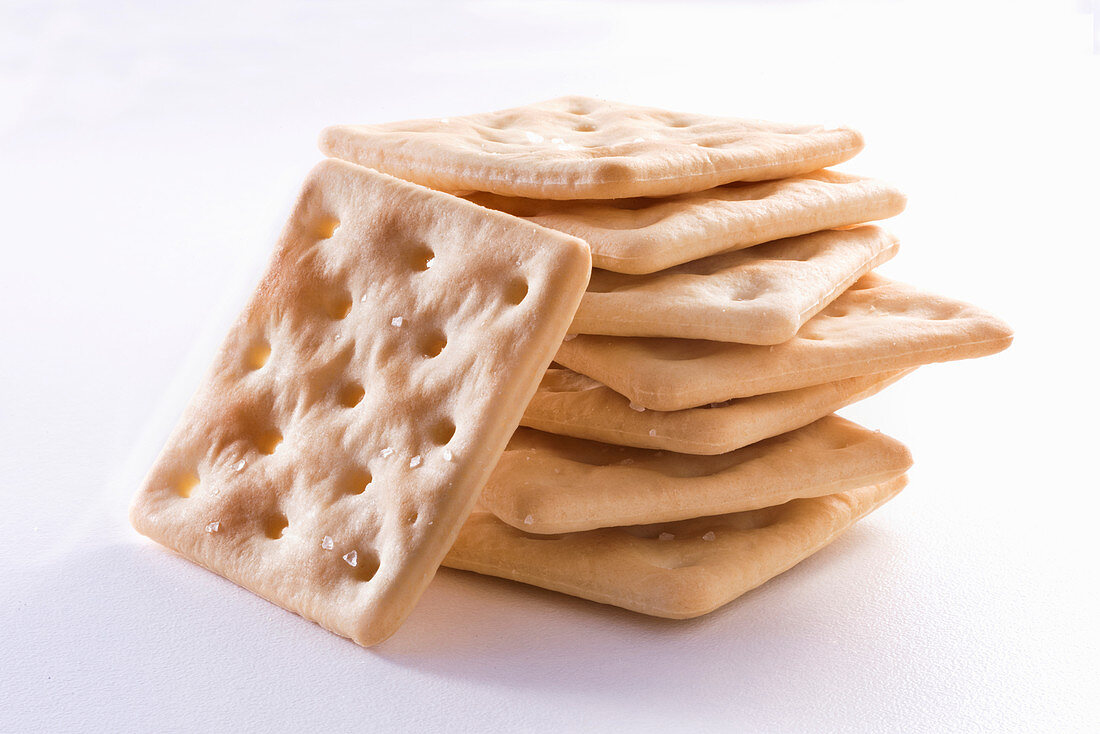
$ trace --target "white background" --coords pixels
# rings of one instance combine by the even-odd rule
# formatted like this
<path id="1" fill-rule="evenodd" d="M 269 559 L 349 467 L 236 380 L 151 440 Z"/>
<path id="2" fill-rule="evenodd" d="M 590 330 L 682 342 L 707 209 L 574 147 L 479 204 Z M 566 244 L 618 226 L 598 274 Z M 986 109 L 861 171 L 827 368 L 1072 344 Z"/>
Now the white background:
<path id="1" fill-rule="evenodd" d="M 634 3 L 77 3 L 7 1 L 0 14 L 0 730 L 399 730 L 1096 731 L 1098 727 L 1097 470 L 1095 306 L 1099 283 L 1100 70 L 1087 3 L 838 2 Z M 168 553 L 130 531 L 125 516 L 129 499 L 257 276 L 306 171 L 318 159 L 314 139 L 324 124 L 456 115 L 524 103 L 577 92 L 683 110 L 797 121 L 848 122 L 864 131 L 869 147 L 844 169 L 890 179 L 910 194 L 909 210 L 891 224 L 904 246 L 886 274 L 983 305 L 1017 328 L 1016 345 L 996 358 L 928 367 L 844 414 L 906 441 L 917 460 L 908 490 L 817 557 L 711 616 L 692 622 L 658 621 L 520 585 L 443 570 L 399 634 L 378 649 L 362 650 Z"/>

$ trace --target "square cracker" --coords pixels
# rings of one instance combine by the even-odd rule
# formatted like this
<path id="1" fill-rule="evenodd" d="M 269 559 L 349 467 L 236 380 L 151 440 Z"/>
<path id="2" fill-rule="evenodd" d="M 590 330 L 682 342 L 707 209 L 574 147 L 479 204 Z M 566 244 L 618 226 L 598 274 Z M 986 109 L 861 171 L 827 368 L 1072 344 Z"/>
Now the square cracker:
<path id="1" fill-rule="evenodd" d="M 847 160 L 862 150 L 863 137 L 853 129 L 720 117 L 667 111 L 578 96 L 568 96 L 522 107 L 461 117 L 418 120 L 368 125 L 337 125 L 323 131 L 318 145 L 326 155 L 344 159 L 432 187 L 449 191 L 480 191 L 539 199 L 599 199 L 670 195 L 703 190 L 731 182 L 776 179 L 807 173 Z"/>
<path id="2" fill-rule="evenodd" d="M 130 517 L 138 531 L 277 604 L 365 646 L 383 641 L 401 624 L 436 571 L 508 440 L 567 326 L 586 283 L 591 261 L 582 241 L 345 162 L 327 161 L 312 170 L 263 278 L 137 495 Z"/>
<path id="3" fill-rule="evenodd" d="M 674 411 L 732 399 L 788 390 L 864 375 L 906 369 L 924 364 L 983 356 L 1004 350 L 1012 341 L 1012 331 L 1004 322 L 972 305 L 922 291 L 869 273 L 805 324 L 791 341 L 769 347 L 698 340 L 581 335 L 562 344 L 554 360 L 558 363 L 609 386 L 643 408 Z"/>
<path id="4" fill-rule="evenodd" d="M 550 368 L 524 413 L 521 424 L 546 432 L 618 445 L 704 455 L 722 454 L 806 425 L 843 407 L 875 394 L 913 370 L 868 375 L 793 390 L 759 395 L 678 411 L 654 411 L 632 406 L 626 397 L 590 378 L 563 368 Z"/>
<path id="5" fill-rule="evenodd" d="M 562 436 L 521 428 L 516 432 L 481 494 L 480 505 L 508 524 L 529 533 L 550 534 L 619 526 L 666 522 L 770 507 L 798 498 L 824 496 L 886 481 L 904 473 L 913 463 L 908 450 L 900 442 L 832 415 L 790 432 L 720 455 L 702 456 L 624 447 Z"/>
<path id="6" fill-rule="evenodd" d="M 569 332 L 621 336 L 668 337 L 770 345 L 791 340 L 802 325 L 865 274 L 890 259 L 898 251 L 897 239 L 881 228 L 871 225 L 842 230 L 827 230 L 781 240 L 743 250 L 716 255 L 648 275 L 628 275 L 595 269 Z"/>
<path id="7" fill-rule="evenodd" d="M 486 511 L 471 514 L 443 564 L 450 567 L 505 578 L 654 616 L 679 619 L 697 617 L 712 611 L 784 572 L 833 541 L 850 526 L 902 490 L 907 480 L 904 475 L 884 483 L 828 496 L 795 500 L 776 507 L 655 525 L 612 528 L 552 536 L 527 534 L 502 522 Z"/>
<path id="8" fill-rule="evenodd" d="M 726 185 L 693 193 L 658 198 L 564 201 L 524 199 L 481 193 L 468 195 L 470 200 L 585 239 L 591 245 L 594 266 L 615 272 L 639 274 L 654 272 L 715 254 L 740 249 L 783 238 L 897 216 L 906 206 L 906 197 L 898 190 L 882 181 L 826 170 L 784 179 Z"/>

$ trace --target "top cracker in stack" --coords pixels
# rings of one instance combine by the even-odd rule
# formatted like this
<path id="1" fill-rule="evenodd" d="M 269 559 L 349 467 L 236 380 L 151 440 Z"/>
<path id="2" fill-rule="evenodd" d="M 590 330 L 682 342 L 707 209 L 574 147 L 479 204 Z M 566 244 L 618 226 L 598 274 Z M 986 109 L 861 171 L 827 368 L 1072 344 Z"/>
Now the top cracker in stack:
<path id="1" fill-rule="evenodd" d="M 851 158 L 863 148 L 863 139 L 856 130 L 679 113 L 576 96 L 569 96 L 523 107 L 462 117 L 406 121 L 376 125 L 341 125 L 328 128 L 321 134 L 320 147 L 325 154 L 351 161 L 427 186 L 452 192 L 479 191 L 508 196 L 541 199 L 611 199 L 664 196 L 700 191 L 732 182 L 779 179 L 815 171 Z"/>

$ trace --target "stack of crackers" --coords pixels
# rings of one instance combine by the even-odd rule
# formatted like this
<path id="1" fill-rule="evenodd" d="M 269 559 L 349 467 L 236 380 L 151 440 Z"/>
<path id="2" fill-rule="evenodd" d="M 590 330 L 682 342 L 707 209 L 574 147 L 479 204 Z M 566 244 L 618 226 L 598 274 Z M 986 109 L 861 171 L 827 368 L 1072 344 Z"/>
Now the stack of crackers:
<path id="1" fill-rule="evenodd" d="M 1012 342 L 1008 326 L 973 306 L 887 279 L 872 271 L 897 253 L 898 240 L 873 222 L 899 214 L 906 198 L 888 183 L 826 169 L 854 157 L 864 144 L 856 130 L 678 113 L 568 96 L 526 107 L 464 117 L 328 128 L 320 140 L 328 159 L 312 171 L 262 280 L 137 496 L 131 517 L 138 530 L 250 590 L 365 646 L 385 640 L 402 623 L 440 565 L 500 576 L 656 616 L 682 618 L 709 613 L 815 552 L 904 487 L 912 456 L 900 442 L 832 414 L 924 364 L 993 354 Z"/>

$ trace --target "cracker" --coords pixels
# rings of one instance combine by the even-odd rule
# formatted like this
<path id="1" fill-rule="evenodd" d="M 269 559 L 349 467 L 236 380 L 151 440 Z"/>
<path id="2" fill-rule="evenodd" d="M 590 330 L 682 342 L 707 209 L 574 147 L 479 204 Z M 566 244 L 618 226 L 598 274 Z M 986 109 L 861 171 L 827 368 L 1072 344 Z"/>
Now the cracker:
<path id="1" fill-rule="evenodd" d="M 791 340 L 801 326 L 862 276 L 897 254 L 897 239 L 879 227 L 871 225 L 842 230 L 828 230 L 777 241 L 740 251 L 716 255 L 649 275 L 628 275 L 595 269 L 570 330 L 574 333 L 625 336 L 671 337 L 769 345 Z"/>
<path id="2" fill-rule="evenodd" d="M 524 413 L 521 424 L 547 432 L 619 445 L 705 455 L 721 454 L 806 425 L 847 405 L 873 395 L 911 371 L 907 370 L 863 376 L 799 389 L 736 399 L 692 409 L 665 412 L 632 408 L 627 398 L 590 378 L 563 368 L 551 368 L 545 374 L 538 390 Z"/>
<path id="3" fill-rule="evenodd" d="M 900 442 L 832 415 L 790 432 L 721 455 L 703 456 L 617 446 L 520 428 L 516 432 L 481 494 L 481 505 L 512 526 L 531 533 L 550 534 L 647 523 L 667 522 L 770 507 L 798 498 L 824 496 L 885 481 L 905 473 L 913 463 L 908 450 Z"/>
<path id="4" fill-rule="evenodd" d="M 505 578 L 654 616 L 679 619 L 695 617 L 711 612 L 790 568 L 834 540 L 851 525 L 901 491 L 907 480 L 902 476 L 880 484 L 823 497 L 794 500 L 779 506 L 746 512 L 653 525 L 613 528 L 550 536 L 529 534 L 503 523 L 487 511 L 471 514 L 443 564 L 450 567 Z"/>
<path id="5" fill-rule="evenodd" d="M 667 111 L 578 96 L 568 96 L 517 108 L 453 118 L 416 120 L 372 125 L 339 125 L 323 130 L 318 146 L 327 155 L 344 159 L 432 187 L 449 191 L 478 191 L 539 199 L 603 199 L 645 196 L 664 196 L 703 190 L 731 182 L 777 179 L 807 173 L 850 159 L 863 148 L 863 137 L 853 129 L 720 117 Z"/>
<path id="6" fill-rule="evenodd" d="M 826 170 L 780 180 L 730 184 L 703 191 L 660 198 L 635 198 L 608 200 L 555 201 L 505 197 L 484 193 L 468 195 L 476 202 L 585 239 L 591 245 L 594 265 L 599 268 L 622 273 L 639 274 L 649 273 L 719 253 L 736 250 L 783 238 L 897 216 L 906 206 L 906 197 L 898 190 L 882 181 Z"/>
<path id="7" fill-rule="evenodd" d="M 801 388 L 852 377 L 906 369 L 923 364 L 984 356 L 1003 350 L 1012 342 L 1012 331 L 1004 322 L 972 305 L 921 291 L 870 273 L 805 324 L 794 339 L 779 345 L 763 346 L 696 340 L 582 335 L 563 343 L 554 359 L 559 364 L 586 375 L 623 394 L 641 408 L 674 411 L 732 399 Z"/>
<path id="8" fill-rule="evenodd" d="M 363 645 L 379 643 L 395 631 L 430 581 L 508 440 L 565 330 L 587 281 L 591 261 L 584 242 L 351 164 L 327 160 L 312 171 L 265 275 L 149 474 L 130 514 L 137 530 L 261 596 Z"/>

